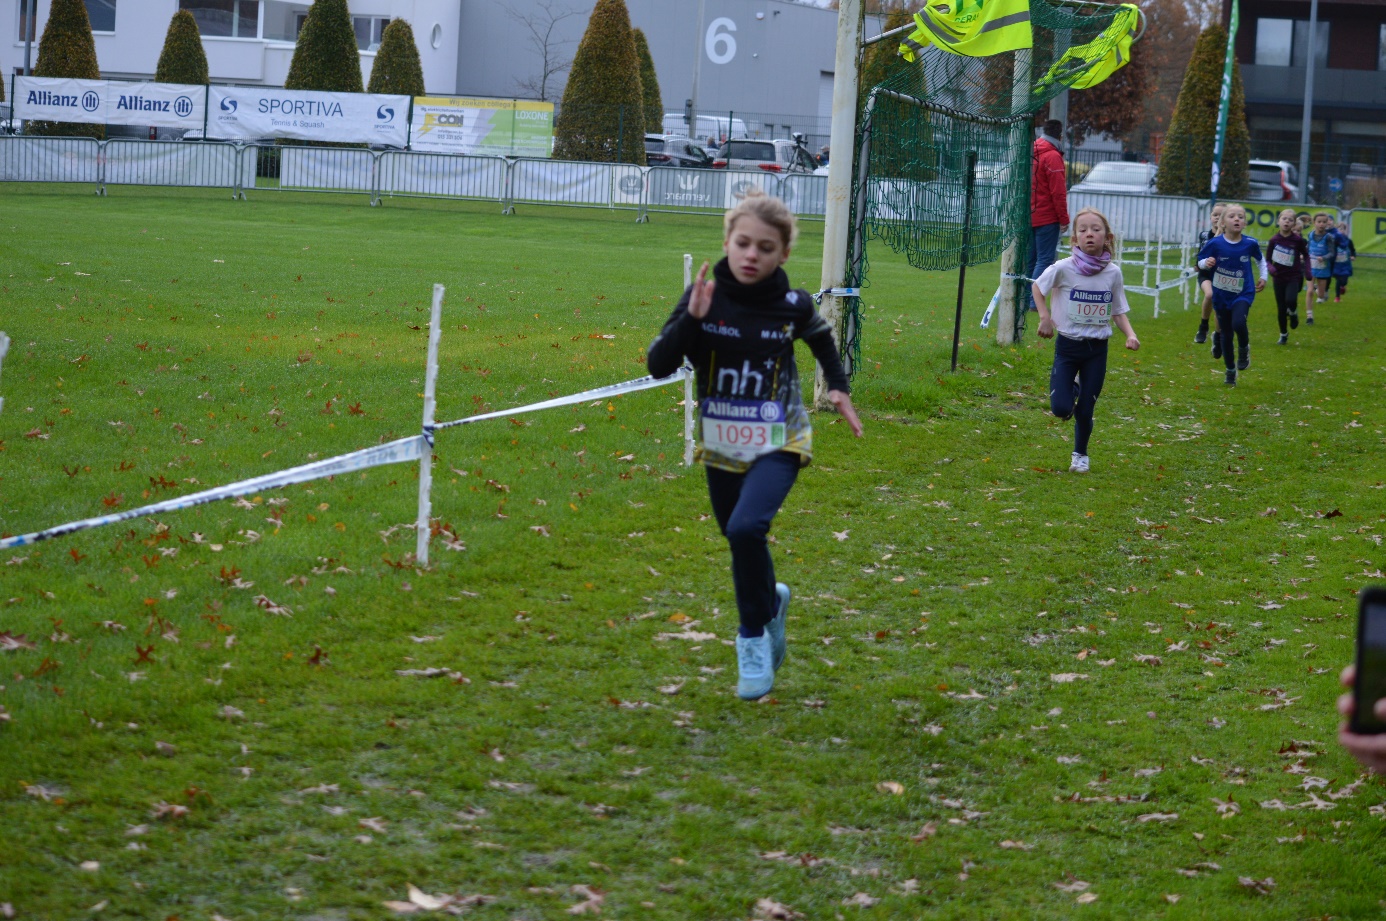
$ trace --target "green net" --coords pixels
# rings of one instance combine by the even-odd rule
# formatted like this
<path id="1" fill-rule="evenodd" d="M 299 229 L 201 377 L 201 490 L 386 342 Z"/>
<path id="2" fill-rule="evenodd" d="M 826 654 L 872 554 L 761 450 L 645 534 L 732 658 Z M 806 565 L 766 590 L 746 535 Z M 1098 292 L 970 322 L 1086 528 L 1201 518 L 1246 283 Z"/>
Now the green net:
<path id="1" fill-rule="evenodd" d="M 1029 236 L 1031 163 L 1035 118 L 1054 96 L 1072 86 L 1087 83 L 1115 51 L 1134 13 L 1117 5 L 1029 0 L 1033 47 L 984 57 L 964 57 L 928 46 L 913 64 L 903 66 L 865 94 L 857 125 L 847 286 L 867 286 L 866 242 L 879 239 L 919 269 L 942 270 L 993 262 L 1012 246 L 1015 275 L 1024 271 Z M 860 298 L 851 298 L 838 338 L 852 370 L 860 365 Z M 968 165 L 973 156 L 976 164 L 969 190 Z M 1017 333 L 1023 326 L 1024 311 L 1017 311 Z M 972 215 L 964 235 L 963 215 Z M 886 39 L 893 51 L 900 38 Z"/>

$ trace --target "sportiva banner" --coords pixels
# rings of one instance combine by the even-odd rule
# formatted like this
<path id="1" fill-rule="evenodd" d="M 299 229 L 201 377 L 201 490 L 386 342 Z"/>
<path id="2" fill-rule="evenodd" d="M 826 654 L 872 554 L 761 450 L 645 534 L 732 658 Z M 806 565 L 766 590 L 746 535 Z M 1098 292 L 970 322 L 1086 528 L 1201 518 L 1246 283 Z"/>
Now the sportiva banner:
<path id="1" fill-rule="evenodd" d="M 407 142 L 410 96 L 285 90 L 269 88 L 211 86 L 209 90 L 207 132 L 208 139 L 251 140 L 274 137 L 301 140 L 385 145 L 403 148 Z"/>
<path id="2" fill-rule="evenodd" d="M 554 107 L 552 103 L 517 100 L 425 96 L 415 98 L 410 126 L 411 148 L 415 150 L 475 155 L 534 157 L 550 157 L 553 144 Z"/>
<path id="3" fill-rule="evenodd" d="M 204 121 L 207 87 L 199 85 L 190 85 L 32 77 L 15 77 L 14 94 L 14 117 L 30 120 L 150 126 L 176 129 L 201 128 Z"/>

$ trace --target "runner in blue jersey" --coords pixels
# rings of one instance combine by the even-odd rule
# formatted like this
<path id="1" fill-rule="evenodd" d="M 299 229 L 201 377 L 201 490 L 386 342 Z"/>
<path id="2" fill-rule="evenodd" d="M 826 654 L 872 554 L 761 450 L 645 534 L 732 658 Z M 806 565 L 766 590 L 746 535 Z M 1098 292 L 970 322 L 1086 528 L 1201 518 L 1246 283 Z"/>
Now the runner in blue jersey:
<path id="1" fill-rule="evenodd" d="M 1314 300 L 1318 303 L 1324 303 L 1327 299 L 1328 288 L 1337 254 L 1338 244 L 1338 236 L 1333 228 L 1333 216 L 1326 212 L 1320 212 L 1313 217 L 1313 230 L 1306 238 L 1313 281 Z M 1307 310 L 1306 322 L 1309 326 L 1314 324 L 1313 310 L 1310 306 Z"/>
<path id="2" fill-rule="evenodd" d="M 1247 316 L 1255 295 L 1265 287 L 1267 268 L 1257 241 L 1241 234 L 1247 220 L 1244 206 L 1231 203 L 1223 214 L 1223 232 L 1200 248 L 1197 261 L 1198 268 L 1213 270 L 1212 287 L 1213 306 L 1218 322 L 1227 384 L 1234 386 L 1237 381 L 1237 371 L 1249 368 L 1249 339 Z M 1231 351 L 1234 332 L 1238 343 L 1238 354 L 1235 364 Z M 1259 264 L 1259 275 L 1254 274 L 1252 262 Z"/>
<path id="3" fill-rule="evenodd" d="M 1349 280 L 1353 273 L 1353 267 L 1352 262 L 1356 256 L 1355 246 L 1349 235 L 1349 226 L 1347 222 L 1340 222 L 1336 227 L 1337 245 L 1335 260 L 1331 270 L 1335 289 L 1334 303 L 1340 302 L 1346 293 Z"/>

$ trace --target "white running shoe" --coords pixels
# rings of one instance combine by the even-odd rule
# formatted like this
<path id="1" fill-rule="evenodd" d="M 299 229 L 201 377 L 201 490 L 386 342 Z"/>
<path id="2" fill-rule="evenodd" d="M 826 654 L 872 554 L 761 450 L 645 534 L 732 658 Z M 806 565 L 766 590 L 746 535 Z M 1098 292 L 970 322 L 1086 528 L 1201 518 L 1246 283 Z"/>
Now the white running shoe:
<path id="1" fill-rule="evenodd" d="M 1088 455 L 1073 452 L 1069 472 L 1078 473 L 1085 473 L 1089 472 L 1090 466 L 1090 460 Z"/>

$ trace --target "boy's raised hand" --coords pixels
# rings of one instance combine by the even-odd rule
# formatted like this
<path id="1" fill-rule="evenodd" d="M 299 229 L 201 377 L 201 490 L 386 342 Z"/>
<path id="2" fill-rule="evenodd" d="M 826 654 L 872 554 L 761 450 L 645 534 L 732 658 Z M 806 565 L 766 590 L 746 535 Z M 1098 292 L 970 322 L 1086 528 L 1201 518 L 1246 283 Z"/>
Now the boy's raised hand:
<path id="1" fill-rule="evenodd" d="M 687 308 L 688 314 L 698 320 L 706 317 L 710 309 L 712 297 L 715 286 L 715 281 L 706 280 L 709 264 L 706 260 L 701 267 L 693 283 Z"/>
<path id="2" fill-rule="evenodd" d="M 829 390 L 827 395 L 844 419 L 848 422 L 855 437 L 862 438 L 863 430 L 862 424 L 856 413 L 849 394 L 838 390 Z"/>

